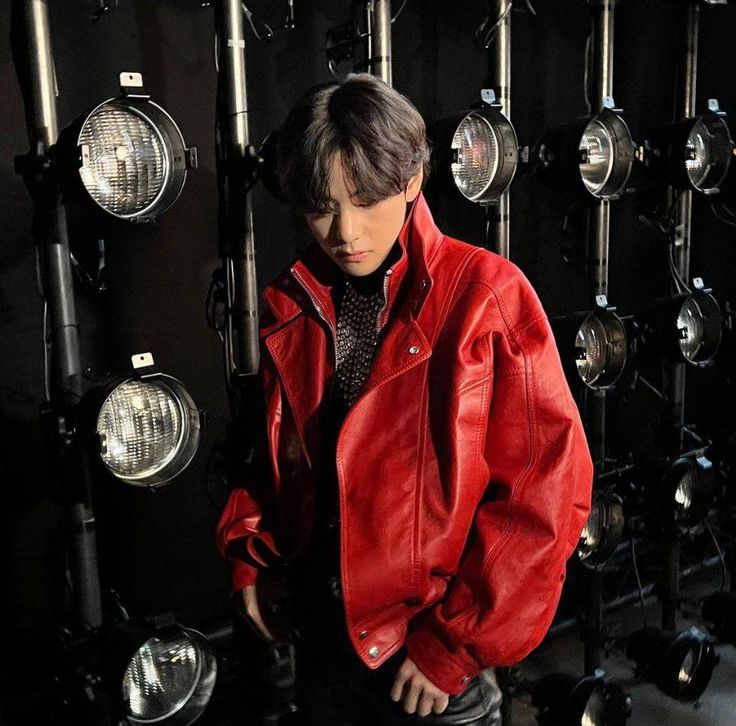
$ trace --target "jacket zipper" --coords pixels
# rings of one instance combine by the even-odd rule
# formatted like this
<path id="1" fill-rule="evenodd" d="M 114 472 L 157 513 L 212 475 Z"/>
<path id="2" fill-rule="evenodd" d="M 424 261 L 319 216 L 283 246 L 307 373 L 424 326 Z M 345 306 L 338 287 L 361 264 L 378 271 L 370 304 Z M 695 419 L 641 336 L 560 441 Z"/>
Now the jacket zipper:
<path id="1" fill-rule="evenodd" d="M 380 332 L 383 326 L 383 322 L 382 320 L 385 309 L 386 310 L 388 303 L 388 291 L 389 275 L 384 274 L 383 289 L 384 302 L 382 307 L 379 312 L 376 325 L 377 327 L 377 332 L 381 333 Z"/>
<path id="2" fill-rule="evenodd" d="M 336 332 L 333 327 L 322 312 L 322 306 L 318 304 L 302 278 L 297 271 L 291 268 L 291 272 L 298 281 L 310 299 L 315 310 L 320 318 L 324 321 L 330 332 L 332 340 L 332 344 L 331 348 L 333 363 L 333 370 L 336 374 Z M 329 393 L 328 395 L 331 395 L 334 384 L 335 375 L 333 375 Z"/>

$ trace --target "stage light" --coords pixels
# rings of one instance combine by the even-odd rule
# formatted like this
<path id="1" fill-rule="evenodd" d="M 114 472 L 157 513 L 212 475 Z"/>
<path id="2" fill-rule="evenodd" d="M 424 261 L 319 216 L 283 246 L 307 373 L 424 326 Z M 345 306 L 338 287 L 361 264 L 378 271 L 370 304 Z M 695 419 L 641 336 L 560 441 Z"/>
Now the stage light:
<path id="1" fill-rule="evenodd" d="M 712 624 L 712 630 L 720 642 L 736 645 L 736 592 L 719 591 L 711 594 L 704 599 L 702 605 L 702 615 L 705 620 Z"/>
<path id="2" fill-rule="evenodd" d="M 705 633 L 696 627 L 677 633 L 668 632 L 646 627 L 632 635 L 628 641 L 627 656 L 637 663 L 636 674 L 652 682 L 663 692 L 672 697 L 681 701 L 693 701 L 700 697 L 707 687 L 719 658 L 715 652 L 715 644 Z"/>
<path id="3" fill-rule="evenodd" d="M 581 191 L 599 199 L 608 200 L 617 199 L 623 191 L 632 169 L 634 147 L 630 132 L 618 109 L 614 109 L 612 99 L 607 98 L 600 112 L 593 116 L 587 116 L 565 125 L 544 136 L 535 148 L 533 156 L 537 172 L 541 177 L 557 187 L 561 184 L 572 190 Z"/>
<path id="4" fill-rule="evenodd" d="M 582 532 L 577 550 L 578 557 L 581 563 L 589 567 L 598 567 L 608 561 L 621 540 L 624 527 L 623 503 L 620 497 L 612 492 L 604 491 L 594 491 L 592 499 L 590 513 Z"/>
<path id="5" fill-rule="evenodd" d="M 597 670 L 595 675 L 579 678 L 568 674 L 554 673 L 543 677 L 533 684 L 531 694 L 533 706 L 538 709 L 537 721 L 545 726 L 623 726 L 631 714 L 631 699 L 616 682 L 604 680 L 603 671 Z"/>
<path id="6" fill-rule="evenodd" d="M 480 204 L 487 204 L 496 201 L 509 186 L 515 174 L 518 162 L 518 143 L 515 131 L 509 120 L 504 116 L 492 90 L 484 88 L 481 92 L 481 103 L 465 114 L 440 121 L 432 129 L 433 146 L 438 168 L 443 178 L 452 180 L 452 184 L 467 200 Z"/>
<path id="7" fill-rule="evenodd" d="M 712 503 L 717 481 L 713 464 L 706 456 L 681 456 L 669 467 L 662 480 L 659 492 L 659 500 L 657 510 L 658 515 L 673 523 L 686 528 L 694 526 L 703 520 L 707 514 Z"/>
<path id="8" fill-rule="evenodd" d="M 140 354 L 132 358 L 139 372 L 127 378 L 114 378 L 104 385 L 97 385 L 85 394 L 82 407 L 85 412 L 83 417 L 93 429 L 92 436 L 103 465 L 113 476 L 129 484 L 144 487 L 159 486 L 171 480 L 187 467 L 196 452 L 200 433 L 200 414 L 191 397 L 180 381 L 168 375 L 155 371 L 151 354 Z"/>
<path id="9" fill-rule="evenodd" d="M 600 388 L 611 385 L 620 377 L 626 362 L 627 348 L 626 334 L 622 320 L 608 309 L 599 307 L 587 316 L 578 330 L 575 342 L 577 372 L 583 382 L 591 388 Z"/>
<path id="10" fill-rule="evenodd" d="M 187 169 L 197 167 L 196 148 L 186 148 L 181 132 L 169 114 L 142 92 L 142 78 L 138 73 L 122 73 L 121 78 L 121 95 L 102 102 L 81 116 L 61 132 L 52 154 L 60 177 L 70 191 L 84 197 L 110 216 L 133 222 L 152 222 L 170 207 L 180 195 L 186 179 Z"/>
<path id="11" fill-rule="evenodd" d="M 122 682 L 122 697 L 128 721 L 135 724 L 165 724 L 169 726 L 182 726 L 193 723 L 204 711 L 211 697 L 217 674 L 217 662 L 207 639 L 198 631 L 187 628 L 171 628 L 146 640 L 138 649 L 126 667 Z"/>
<path id="12" fill-rule="evenodd" d="M 687 362 L 695 366 L 708 365 L 720 347 L 723 325 L 723 316 L 710 288 L 705 288 L 701 278 L 693 278 L 693 292 L 680 294 L 670 298 L 656 300 L 636 317 L 640 322 L 642 344 L 651 351 L 655 349 L 669 357 Z"/>
<path id="13" fill-rule="evenodd" d="M 628 338 L 624 323 L 616 313 L 614 307 L 609 307 L 604 295 L 597 297 L 597 304 L 593 310 L 554 318 L 552 323 L 563 364 L 569 378 L 583 383 L 591 389 L 601 389 L 613 385 L 620 377 L 624 370 L 628 356 Z"/>
<path id="14" fill-rule="evenodd" d="M 637 159 L 642 162 L 644 168 L 668 183 L 683 189 L 691 189 L 707 195 L 716 193 L 727 175 L 733 154 L 733 143 L 724 113 L 719 108 L 717 100 L 711 98 L 708 102 L 708 111 L 701 115 L 661 127 L 637 150 Z"/>

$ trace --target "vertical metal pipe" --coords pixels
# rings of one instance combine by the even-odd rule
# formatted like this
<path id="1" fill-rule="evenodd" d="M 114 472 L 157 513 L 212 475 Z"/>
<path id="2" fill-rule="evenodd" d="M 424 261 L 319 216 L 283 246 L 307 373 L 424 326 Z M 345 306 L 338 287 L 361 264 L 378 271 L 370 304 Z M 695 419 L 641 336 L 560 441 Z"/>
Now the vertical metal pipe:
<path id="1" fill-rule="evenodd" d="M 692 1 L 688 6 L 686 18 L 686 52 L 683 85 L 683 95 L 679 118 L 688 118 L 695 115 L 696 103 L 698 36 L 700 12 L 700 5 Z M 687 285 L 690 275 L 690 260 L 692 205 L 693 192 L 689 189 L 681 192 L 675 207 L 674 263 L 681 277 Z M 675 444 L 682 449 L 683 443 L 683 433 L 685 397 L 685 379 L 686 363 L 677 361 L 673 363 L 671 375 L 670 396 L 673 420 L 676 430 Z M 669 192 L 669 199 L 674 199 L 677 191 L 671 188 Z"/>
<path id="2" fill-rule="evenodd" d="M 599 200 L 593 211 L 591 243 L 590 269 L 591 273 L 591 291 L 594 297 L 598 295 L 608 295 L 608 257 L 610 245 L 610 229 L 611 203 L 607 200 Z"/>
<path id="3" fill-rule="evenodd" d="M 586 614 L 584 624 L 585 635 L 584 646 L 584 669 L 586 675 L 592 675 L 601 664 L 601 644 L 603 609 L 602 579 L 603 581 L 602 571 L 597 568 L 586 572 L 585 582 L 586 586 Z"/>
<path id="4" fill-rule="evenodd" d="M 675 117 L 687 118 L 695 115 L 700 7 L 697 2 L 690 2 L 686 14 L 685 43 L 685 64 L 680 112 Z M 679 597 L 680 538 L 667 538 L 665 543 L 662 597 L 662 627 L 674 630 Z M 689 276 L 692 206 L 692 190 L 683 190 L 675 206 L 674 264 L 680 276 L 687 284 Z M 681 452 L 684 444 L 684 430 L 686 379 L 686 362 L 673 361 L 670 372 L 669 393 L 671 417 L 674 433 L 674 445 Z M 668 191 L 668 200 L 673 200 L 678 191 L 671 187 Z"/>
<path id="5" fill-rule="evenodd" d="M 370 34 L 369 57 L 371 64 L 371 72 L 392 87 L 392 50 L 391 27 L 391 0 L 373 0 L 372 19 L 372 26 Z"/>
<path id="6" fill-rule="evenodd" d="M 614 0 L 602 0 L 594 6 L 593 21 L 594 93 L 594 112 L 598 112 L 603 97 L 612 96 L 613 82 L 614 34 Z"/>
<path id="7" fill-rule="evenodd" d="M 512 0 L 507 0 L 500 11 L 501 19 L 498 26 L 493 53 L 492 62 L 496 80 L 495 87 L 497 100 L 502 104 L 504 114 L 507 118 L 511 119 L 511 8 Z M 493 243 L 495 253 L 508 258 L 510 254 L 510 192 L 506 190 L 495 205 L 494 226 L 495 237 Z"/>
<path id="8" fill-rule="evenodd" d="M 594 4 L 592 19 L 593 72 L 592 113 L 598 113 L 601 109 L 604 97 L 613 96 L 614 20 L 614 0 L 602 0 Z M 590 213 L 589 240 L 589 252 L 590 288 L 593 297 L 608 294 L 608 262 L 610 238 L 610 201 L 600 199 Z M 586 673 L 591 673 L 600 662 L 600 650 L 602 619 L 602 591 L 600 579 L 595 576 L 589 580 L 589 590 L 586 602 L 585 665 Z M 599 471 L 605 467 L 605 442 L 606 390 L 598 390 L 588 397 L 588 406 L 585 415 L 587 422 L 591 455 Z"/>
<path id="9" fill-rule="evenodd" d="M 679 535 L 675 532 L 670 532 L 665 536 L 664 547 L 663 586 L 661 590 L 662 616 L 662 629 L 674 631 L 677 625 L 676 611 L 679 604 L 680 582 L 680 561 L 681 541 Z"/>
<path id="10" fill-rule="evenodd" d="M 592 113 L 599 113 L 603 98 L 613 96 L 614 18 L 614 0 L 603 0 L 594 6 L 592 21 L 594 69 L 592 108 Z M 610 201 L 600 199 L 593 217 L 593 232 L 591 236 L 592 290 L 594 296 L 608 293 L 608 260 L 610 237 Z"/>
<path id="11" fill-rule="evenodd" d="M 220 232 L 225 235 L 227 254 L 233 265 L 232 275 L 228 274 L 228 299 L 235 331 L 235 340 L 232 349 L 236 359 L 228 361 L 231 374 L 257 375 L 259 359 L 258 316 L 258 296 L 251 198 L 246 189 L 247 182 L 249 133 L 247 95 L 245 40 L 243 25 L 243 13 L 240 0 L 219 0 L 217 7 L 217 26 L 219 45 L 219 83 L 222 93 L 218 110 L 220 125 L 225 137 L 218 157 L 224 161 L 227 179 L 225 207 L 226 211 L 225 229 Z M 226 334 L 232 335 L 229 325 Z"/>
<path id="12" fill-rule="evenodd" d="M 34 232 L 40 255 L 43 296 L 49 308 L 51 345 L 50 368 L 50 406 L 61 421 L 74 409 L 83 392 L 78 325 L 65 210 L 60 191 L 46 170 L 48 147 L 57 141 L 56 80 L 48 16 L 47 0 L 14 0 L 11 6 L 11 31 L 14 59 L 23 94 L 30 149 L 26 162 L 44 170 L 36 186 L 31 185 L 35 215 Z M 91 500 L 91 476 L 85 464 L 85 456 L 78 441 L 65 449 L 61 467 L 70 530 L 69 553 L 75 615 L 81 623 L 95 628 L 102 623 L 102 613 L 94 515 Z"/>
<path id="13" fill-rule="evenodd" d="M 57 140 L 58 132 L 56 97 L 56 79 L 52 53 L 47 4 L 45 0 L 32 0 L 22 4 L 23 19 L 27 38 L 27 47 L 29 66 L 30 95 L 35 125 L 29 134 L 32 143 L 41 143 L 46 149 Z"/>
<path id="14" fill-rule="evenodd" d="M 592 112 L 596 113 L 600 110 L 603 98 L 612 95 L 613 80 L 614 0 L 603 0 L 594 5 L 592 19 L 592 34 L 594 74 L 593 83 Z M 590 285 L 592 297 L 608 294 L 608 261 L 610 241 L 610 202 L 606 200 L 599 200 L 591 212 L 589 234 L 589 255 Z M 605 420 L 606 402 L 605 391 L 600 391 L 588 398 L 588 409 L 586 413 L 591 451 L 594 460 L 602 465 L 605 455 Z"/>

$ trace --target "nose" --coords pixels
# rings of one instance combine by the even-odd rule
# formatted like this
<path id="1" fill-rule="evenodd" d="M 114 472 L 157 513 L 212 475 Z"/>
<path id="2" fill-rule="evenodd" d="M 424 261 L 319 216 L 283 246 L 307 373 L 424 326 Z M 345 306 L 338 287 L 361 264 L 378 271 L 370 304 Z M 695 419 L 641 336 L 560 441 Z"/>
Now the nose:
<path id="1" fill-rule="evenodd" d="M 360 230 L 358 221 L 353 213 L 349 211 L 342 211 L 335 216 L 336 222 L 336 232 L 339 242 L 344 243 L 350 243 L 360 237 Z"/>

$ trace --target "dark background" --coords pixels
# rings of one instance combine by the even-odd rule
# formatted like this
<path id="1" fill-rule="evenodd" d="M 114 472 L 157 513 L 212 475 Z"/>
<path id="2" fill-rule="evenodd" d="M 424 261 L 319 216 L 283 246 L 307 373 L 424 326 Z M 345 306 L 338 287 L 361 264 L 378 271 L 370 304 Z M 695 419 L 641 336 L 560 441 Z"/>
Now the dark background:
<path id="1" fill-rule="evenodd" d="M 214 528 L 226 494 L 220 483 L 206 484 L 206 465 L 213 443 L 222 439 L 228 415 L 218 338 L 205 324 L 205 298 L 212 272 L 219 266 L 216 222 L 217 200 L 214 150 L 215 86 L 213 10 L 193 0 L 121 0 L 118 8 L 93 26 L 83 0 L 56 0 L 49 5 L 59 91 L 59 128 L 87 109 L 116 94 L 120 71 L 142 71 L 146 89 L 178 122 L 188 145 L 199 147 L 199 169 L 190 173 L 181 197 L 154 228 L 110 224 L 105 230 L 75 229 L 71 243 L 78 252 L 98 235 L 107 241 L 107 292 L 100 296 L 77 286 L 84 366 L 127 372 L 131 354 L 151 350 L 160 369 L 182 380 L 199 406 L 209 410 L 209 424 L 193 463 L 174 483 L 153 495 L 111 480 L 100 481 L 96 496 L 103 585 L 117 589 L 131 614 L 142 615 L 173 609 L 184 624 L 228 611 L 228 577 L 214 546 Z M 36 288 L 31 202 L 20 177 L 13 172 L 13 157 L 28 150 L 22 102 L 10 52 L 8 11 L 0 14 L 0 390 L 0 458 L 2 558 L 0 620 L 20 632 L 52 621 L 64 596 L 61 513 L 49 497 L 49 473 L 42 451 L 37 411 L 43 399 L 43 308 Z M 484 1 L 409 1 L 393 27 L 393 85 L 415 103 L 428 123 L 461 111 L 477 99 L 486 73 L 486 57 L 473 44 L 472 33 L 486 15 Z M 584 113 L 583 54 L 590 23 L 584 0 L 534 1 L 538 16 L 513 13 L 512 117 L 521 144 L 533 144 L 543 131 Z M 296 1 L 297 29 L 290 34 L 281 29 L 286 3 L 251 0 L 248 7 L 273 26 L 278 36 L 271 45 L 256 41 L 246 24 L 251 137 L 258 144 L 311 84 L 330 77 L 324 53 L 325 31 L 348 18 L 348 2 Z M 616 9 L 614 95 L 638 141 L 649 127 L 672 119 L 684 27 L 684 6 L 674 2 L 621 0 Z M 553 195 L 533 177 L 519 173 L 512 187 L 511 256 L 534 284 L 550 316 L 585 308 L 591 304 L 585 277 L 561 260 L 562 215 Z M 668 291 L 665 250 L 660 238 L 636 220 L 632 195 L 614 205 L 611 239 L 609 300 L 625 313 Z M 736 114 L 734 47 L 736 6 L 702 9 L 698 109 L 712 96 Z M 691 275 L 701 275 L 719 297 L 732 285 L 736 262 L 736 231 L 717 220 L 703 200 L 695 200 Z M 252 194 L 260 289 L 299 251 L 289 211 L 259 186 Z M 688 420 L 724 415 L 723 371 L 716 368 L 688 373 Z M 446 233 L 481 244 L 484 220 L 480 208 L 459 199 L 432 198 L 436 221 Z M 623 426 L 633 426 L 641 414 L 631 408 Z M 645 398 L 638 403 L 645 414 L 651 401 Z"/>

